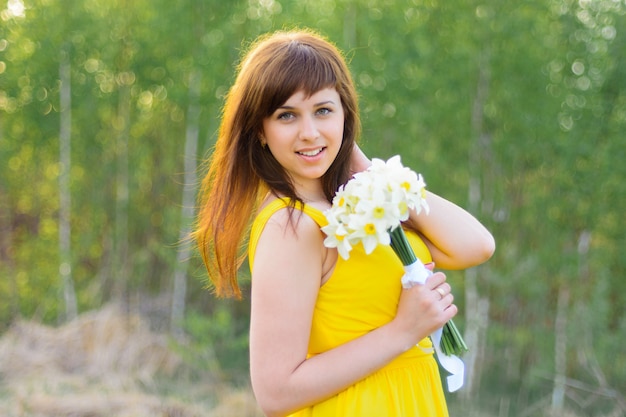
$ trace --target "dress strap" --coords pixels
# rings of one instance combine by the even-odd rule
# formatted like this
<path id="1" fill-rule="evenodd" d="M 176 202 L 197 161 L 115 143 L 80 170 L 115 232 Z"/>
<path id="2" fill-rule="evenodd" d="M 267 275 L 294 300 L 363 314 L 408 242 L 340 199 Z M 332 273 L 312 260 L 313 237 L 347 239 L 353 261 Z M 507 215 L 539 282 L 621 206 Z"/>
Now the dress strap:
<path id="1" fill-rule="evenodd" d="M 267 222 L 271 217 L 274 214 L 281 209 L 289 207 L 292 201 L 290 198 L 277 198 L 264 207 L 257 215 L 252 225 L 248 249 L 249 263 L 251 267 L 252 267 L 257 244 L 263 230 Z M 321 227 L 326 226 L 328 222 L 323 212 L 316 208 L 296 201 L 294 207 L 297 210 L 301 211 L 310 217 Z"/>

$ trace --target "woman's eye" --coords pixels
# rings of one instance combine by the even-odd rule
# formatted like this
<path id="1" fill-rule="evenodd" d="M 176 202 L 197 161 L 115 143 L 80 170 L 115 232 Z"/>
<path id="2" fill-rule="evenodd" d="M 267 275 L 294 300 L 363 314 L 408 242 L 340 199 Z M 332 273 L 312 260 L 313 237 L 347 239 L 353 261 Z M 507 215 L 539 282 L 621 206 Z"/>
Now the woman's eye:
<path id="1" fill-rule="evenodd" d="M 288 112 L 283 112 L 285 113 L 280 113 L 277 117 L 277 119 L 282 120 L 289 120 L 294 117 L 292 113 Z"/>
<path id="2" fill-rule="evenodd" d="M 317 113 L 321 115 L 327 115 L 331 113 L 332 111 L 331 109 L 327 108 L 322 108 L 318 110 Z"/>

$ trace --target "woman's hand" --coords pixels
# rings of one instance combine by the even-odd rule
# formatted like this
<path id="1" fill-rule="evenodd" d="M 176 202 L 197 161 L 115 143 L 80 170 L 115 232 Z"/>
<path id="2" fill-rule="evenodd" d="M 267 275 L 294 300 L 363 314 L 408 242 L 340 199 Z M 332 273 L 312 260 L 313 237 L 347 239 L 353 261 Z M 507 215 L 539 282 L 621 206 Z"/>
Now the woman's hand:
<path id="1" fill-rule="evenodd" d="M 369 158 L 365 155 L 356 142 L 355 141 L 350 164 L 350 170 L 351 176 L 359 172 L 365 171 L 370 165 L 371 167 L 371 162 Z"/>
<path id="2" fill-rule="evenodd" d="M 397 332 L 406 338 L 406 349 L 408 349 L 452 319 L 458 312 L 457 306 L 453 304 L 454 298 L 451 291 L 450 285 L 446 283 L 446 275 L 438 271 L 428 278 L 425 284 L 419 284 L 407 289 L 403 288 L 396 316 L 391 324 Z"/>

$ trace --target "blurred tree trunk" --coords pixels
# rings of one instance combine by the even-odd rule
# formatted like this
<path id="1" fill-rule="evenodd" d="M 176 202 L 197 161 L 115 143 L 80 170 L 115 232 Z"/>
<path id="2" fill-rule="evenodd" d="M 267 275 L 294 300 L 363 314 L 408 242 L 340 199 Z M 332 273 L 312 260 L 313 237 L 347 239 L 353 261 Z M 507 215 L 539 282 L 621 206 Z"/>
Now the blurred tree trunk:
<path id="1" fill-rule="evenodd" d="M 127 309 L 129 308 L 129 282 L 131 278 L 131 265 L 129 253 L 130 249 L 129 234 L 130 183 L 129 166 L 130 162 L 129 153 L 129 143 L 131 120 L 131 88 L 135 80 L 134 74 L 131 69 L 132 53 L 132 37 L 130 16 L 121 16 L 119 33 L 115 34 L 119 37 L 119 48 L 117 52 L 116 63 L 117 72 L 116 77 L 116 82 L 118 90 L 118 100 L 117 115 L 114 119 L 114 127 L 117 133 L 115 146 L 116 168 L 114 252 L 113 273 L 117 275 L 113 277 L 113 297 L 119 301 L 123 301 Z M 128 7 L 126 0 L 122 0 L 121 7 Z"/>
<path id="2" fill-rule="evenodd" d="M 197 179 L 197 154 L 200 118 L 200 106 L 199 102 L 201 87 L 201 71 L 197 67 L 191 71 L 189 78 L 189 104 L 187 114 L 187 122 L 185 140 L 184 163 L 184 181 L 182 195 L 182 205 L 180 215 L 179 241 L 184 245 L 177 253 L 177 260 L 174 277 L 170 324 L 171 332 L 176 336 L 180 336 L 181 332 L 180 326 L 184 317 L 187 286 L 187 279 L 188 261 L 192 252 L 192 244 L 188 240 L 195 211 L 195 190 Z"/>
<path id="3" fill-rule="evenodd" d="M 72 274 L 71 245 L 71 192 L 70 188 L 71 156 L 71 83 L 70 45 L 66 43 L 62 48 L 59 67 L 60 83 L 60 143 L 59 164 L 60 168 L 59 179 L 59 192 L 60 196 L 59 211 L 59 271 L 62 283 L 65 309 L 65 320 L 69 321 L 75 318 L 77 314 L 77 302 Z"/>
<path id="4" fill-rule="evenodd" d="M 568 283 L 561 283 L 558 295 L 556 316 L 554 325 L 555 331 L 555 348 L 554 352 L 555 358 L 555 374 L 551 405 L 551 412 L 553 416 L 560 416 L 563 411 L 565 397 L 567 374 L 566 376 L 567 366 L 567 321 L 570 292 Z"/>
<path id="5" fill-rule="evenodd" d="M 197 165 L 200 125 L 202 78 L 202 69 L 201 64 L 204 60 L 205 51 L 196 43 L 191 50 L 191 56 L 193 63 L 188 73 L 187 108 L 185 132 L 183 187 L 182 191 L 178 242 L 182 245 L 177 253 L 174 271 L 170 318 L 170 330 L 173 336 L 177 338 L 182 336 L 182 326 L 186 308 L 187 285 L 189 260 L 194 247 L 189 238 L 195 214 L 197 178 Z M 194 0 L 189 10 L 191 14 L 188 27 L 189 31 L 183 34 L 183 38 L 189 39 L 193 45 L 196 39 L 201 39 L 205 36 L 207 13 L 206 6 L 202 1 Z M 220 14 L 218 10 L 213 8 L 212 13 L 214 17 Z"/>
<path id="6" fill-rule="evenodd" d="M 130 114 L 130 86 L 124 83 L 119 87 L 118 112 L 116 120 L 116 126 L 118 133 L 116 140 L 116 157 L 117 161 L 116 172 L 115 226 L 113 274 L 118 275 L 113 278 L 113 296 L 118 300 L 124 300 L 128 297 L 129 261 L 128 253 L 129 249 L 128 221 L 129 199 L 129 160 L 128 149 Z"/>
<path id="7" fill-rule="evenodd" d="M 357 2 L 350 2 L 345 5 L 346 8 L 343 21 L 343 39 L 346 47 L 351 48 L 355 47 L 357 43 Z"/>
<path id="8" fill-rule="evenodd" d="M 19 313 L 19 293 L 16 275 L 14 269 L 13 218 L 11 209 L 10 196 L 8 188 L 8 181 L 0 174 L 0 272 L 4 269 L 9 282 L 9 299 L 10 305 L 9 309 L 10 319 L 16 318 Z M 3 152 L 6 138 L 4 137 L 3 122 L 2 114 L 0 117 L 0 165 L 6 166 L 8 161 Z"/>
<path id="9" fill-rule="evenodd" d="M 554 361 L 555 365 L 554 374 L 554 384 L 552 392 L 550 409 L 551 415 L 557 417 L 563 414 L 564 409 L 567 385 L 567 342 L 568 336 L 567 331 L 570 300 L 570 287 L 573 280 L 568 277 L 562 277 L 559 288 L 554 325 L 555 342 L 554 355 Z M 587 260 L 591 236 L 589 231 L 585 230 L 579 235 L 578 246 L 578 276 L 581 285 L 584 289 L 589 276 L 587 269 Z M 584 335 L 587 334 L 586 330 L 590 330 L 585 325 L 585 321 L 581 319 L 581 326 L 580 333 Z M 587 310 L 586 303 L 579 303 L 580 308 Z M 592 313 L 585 311 L 581 317 L 590 317 L 585 313 Z M 583 335 L 583 350 L 587 347 L 584 344 L 585 339 Z"/>
<path id="10" fill-rule="evenodd" d="M 483 111 L 489 92 L 490 72 L 489 54 L 483 51 L 479 60 L 478 77 L 475 97 L 473 102 L 471 123 L 473 134 L 473 141 L 469 150 L 469 169 L 468 210 L 475 215 L 481 214 L 481 210 L 494 204 L 482 201 L 487 195 L 482 191 L 487 177 L 491 175 L 488 171 L 490 164 L 484 164 L 490 159 L 491 151 L 491 138 L 489 133 L 485 130 L 483 122 Z M 488 323 L 489 299 L 481 296 L 478 289 L 478 274 L 481 267 L 467 269 L 465 276 L 466 318 L 467 322 L 465 339 L 470 351 L 464 356 L 466 367 L 466 387 L 462 392 L 465 399 L 469 399 L 474 392 L 478 390 Z"/>

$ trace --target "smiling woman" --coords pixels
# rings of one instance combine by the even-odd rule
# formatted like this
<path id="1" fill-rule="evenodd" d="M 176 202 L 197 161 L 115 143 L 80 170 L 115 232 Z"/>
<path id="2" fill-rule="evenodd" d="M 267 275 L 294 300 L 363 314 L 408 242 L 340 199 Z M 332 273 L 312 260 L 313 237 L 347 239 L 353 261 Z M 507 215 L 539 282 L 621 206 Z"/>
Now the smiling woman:
<path id="1" fill-rule="evenodd" d="M 200 208 L 195 236 L 217 294 L 240 296 L 236 272 L 246 256 L 239 250 L 252 220 L 247 254 L 252 274 L 250 341 L 250 375 L 257 402 L 268 416 L 313 416 L 317 417 L 373 415 L 447 416 L 447 407 L 428 335 L 448 322 L 457 312 L 444 273 L 434 273 L 425 283 L 403 291 L 401 284 L 403 265 L 389 246 L 379 245 L 366 253 L 361 245 L 354 248 L 349 259 L 338 258 L 337 249 L 324 247 L 325 210 L 329 209 L 337 190 L 356 172 L 366 169 L 371 163 L 356 144 L 360 129 L 356 92 L 342 54 L 327 39 L 308 31 L 270 33 L 253 44 L 241 63 L 235 83 L 228 94 L 219 135 L 201 191 Z M 427 219 L 413 211 L 406 225 L 412 248 L 424 263 L 440 262 L 449 267 L 464 268 L 486 260 L 493 250 L 493 238 L 469 213 L 430 192 L 426 197 L 433 212 Z"/>
<path id="2" fill-rule="evenodd" d="M 343 113 L 343 125 L 335 127 L 344 129 L 339 149 L 333 162 L 319 181 L 325 200 L 330 201 L 339 185 L 347 181 L 350 175 L 349 163 L 355 141 L 360 131 L 357 97 L 351 77 L 342 55 L 334 46 L 318 35 L 303 31 L 299 32 L 281 32 L 264 36 L 251 45 L 249 53 L 242 60 L 235 83 L 229 91 L 216 146 L 210 162 L 209 170 L 202 184 L 200 207 L 195 236 L 217 294 L 241 296 L 235 275 L 245 256 L 239 249 L 252 214 L 268 190 L 274 195 L 289 197 L 292 209 L 297 201 L 302 202 L 287 171 L 277 160 L 263 138 L 264 123 L 282 106 L 297 92 L 301 92 L 304 100 L 325 89 L 334 89 L 335 110 Z"/>

